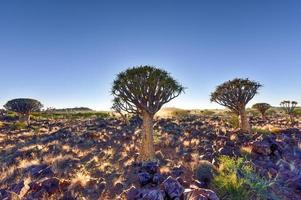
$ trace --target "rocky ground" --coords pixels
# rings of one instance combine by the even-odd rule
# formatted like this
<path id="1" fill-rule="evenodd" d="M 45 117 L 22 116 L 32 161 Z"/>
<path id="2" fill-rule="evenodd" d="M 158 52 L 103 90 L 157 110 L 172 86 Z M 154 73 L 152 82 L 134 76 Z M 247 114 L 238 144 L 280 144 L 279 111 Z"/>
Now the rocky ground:
<path id="1" fill-rule="evenodd" d="M 249 159 L 259 175 L 268 179 L 271 183 L 269 190 L 269 199 L 297 200 L 301 198 L 301 123 L 297 123 L 293 126 L 286 123 L 285 119 L 277 117 L 265 121 L 255 118 L 251 119 L 252 126 L 268 129 L 274 133 L 268 133 L 259 131 L 252 134 L 245 134 L 235 130 L 222 117 L 204 116 L 192 116 L 184 118 L 157 119 L 155 125 L 155 146 L 158 163 L 139 163 L 137 159 L 139 155 L 138 151 L 140 138 L 139 119 L 132 119 L 128 125 L 116 119 L 58 120 L 34 121 L 30 128 L 22 130 L 13 130 L 9 125 L 5 125 L 0 128 L 0 199 L 98 199 L 102 200 L 127 199 L 185 199 L 190 200 L 203 199 L 216 200 L 224 197 L 217 197 L 210 187 L 206 188 L 201 180 L 197 181 L 194 173 L 196 167 L 201 160 L 206 160 L 217 166 L 219 165 L 217 158 L 222 155 L 245 157 Z"/>

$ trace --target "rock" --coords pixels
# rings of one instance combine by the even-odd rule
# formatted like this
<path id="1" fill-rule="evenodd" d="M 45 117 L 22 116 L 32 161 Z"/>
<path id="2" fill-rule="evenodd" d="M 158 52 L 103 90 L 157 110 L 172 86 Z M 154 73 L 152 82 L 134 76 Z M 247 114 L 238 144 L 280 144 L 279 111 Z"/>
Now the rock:
<path id="1" fill-rule="evenodd" d="M 129 200 L 164 200 L 164 195 L 163 191 L 162 191 L 158 189 L 136 189 L 133 185 L 126 193 L 126 199 Z"/>
<path id="2" fill-rule="evenodd" d="M 124 192 L 126 195 L 126 199 L 129 200 L 135 200 L 139 193 L 138 189 L 135 188 L 135 186 L 132 186 L 131 188 Z"/>
<path id="3" fill-rule="evenodd" d="M 183 173 L 184 175 L 184 170 L 182 166 L 176 166 L 178 167 L 174 167 L 171 172 L 173 176 L 178 177 L 182 175 Z"/>
<path id="4" fill-rule="evenodd" d="M 267 156 L 271 154 L 271 151 L 270 144 L 264 141 L 255 141 L 257 142 L 253 142 L 251 146 L 252 146 L 252 152 L 262 155 Z"/>
<path id="5" fill-rule="evenodd" d="M 54 175 L 53 170 L 52 172 L 51 167 L 44 164 L 40 164 L 42 165 L 33 165 L 29 167 L 24 171 L 28 173 L 34 178 L 37 178 L 50 177 Z"/>
<path id="6" fill-rule="evenodd" d="M 157 174 L 154 174 L 152 181 L 153 183 L 158 185 L 162 183 L 164 180 L 163 176 L 159 173 L 155 173 Z"/>
<path id="7" fill-rule="evenodd" d="M 158 172 L 159 167 L 157 163 L 155 162 L 145 162 L 147 163 L 143 163 L 142 166 L 142 170 L 148 172 L 150 174 L 154 174 Z"/>
<path id="8" fill-rule="evenodd" d="M 297 192 L 301 194 L 301 175 L 300 175 L 298 176 L 297 176 L 288 180 L 287 183 L 286 183 L 289 188 L 291 188 L 296 192 Z"/>
<path id="9" fill-rule="evenodd" d="M 171 177 L 168 177 L 163 183 L 163 187 L 165 192 L 170 199 L 174 199 L 181 198 L 179 197 L 183 194 L 184 190 L 183 186 L 175 179 Z"/>
<path id="10" fill-rule="evenodd" d="M 147 172 L 140 172 L 139 174 L 138 172 L 138 177 L 140 185 L 143 186 L 151 182 L 152 180 L 152 176 Z"/>
<path id="11" fill-rule="evenodd" d="M 227 146 L 225 146 L 221 148 L 217 151 L 222 155 L 232 156 L 233 154 L 232 148 Z"/>
<path id="12" fill-rule="evenodd" d="M 184 200 L 219 200 L 219 199 L 216 194 L 216 193 L 211 190 L 199 188 L 200 189 L 196 189 L 185 191 L 184 196 Z"/>
<path id="13" fill-rule="evenodd" d="M 22 181 L 17 184 L 14 184 L 11 188 L 10 190 L 15 193 L 19 195 L 21 197 L 23 197 L 30 188 L 25 182 L 26 181 Z"/>
<path id="14" fill-rule="evenodd" d="M 41 183 L 42 189 L 45 189 L 46 190 L 49 195 L 50 193 L 50 195 L 55 193 L 59 191 L 60 189 L 60 182 L 58 178 L 50 178 L 45 180 Z"/>

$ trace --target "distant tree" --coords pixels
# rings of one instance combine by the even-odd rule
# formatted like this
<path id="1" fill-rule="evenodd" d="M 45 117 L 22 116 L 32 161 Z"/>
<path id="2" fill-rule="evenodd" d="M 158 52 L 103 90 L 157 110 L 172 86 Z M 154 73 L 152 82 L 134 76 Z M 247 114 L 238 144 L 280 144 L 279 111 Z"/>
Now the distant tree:
<path id="1" fill-rule="evenodd" d="M 14 99 L 7 102 L 4 106 L 4 107 L 6 110 L 15 112 L 19 114 L 20 121 L 25 122 L 27 122 L 28 126 L 30 123 L 30 114 L 33 112 L 41 111 L 40 110 L 43 106 L 38 100 L 26 98 L 17 98 L 19 99 Z"/>
<path id="2" fill-rule="evenodd" d="M 226 82 L 218 86 L 215 91 L 211 94 L 211 101 L 219 104 L 228 108 L 237 115 L 239 116 L 240 120 L 240 127 L 243 131 L 250 132 L 251 132 L 251 128 L 249 123 L 248 120 L 246 112 L 246 106 L 249 101 L 257 94 L 258 89 L 262 86 L 261 84 L 257 82 L 251 81 L 248 79 L 240 79 L 236 78 L 236 79 L 229 81 Z"/>
<path id="3" fill-rule="evenodd" d="M 284 100 L 286 101 L 282 101 L 280 104 L 281 107 L 284 111 L 289 117 L 292 124 L 294 121 L 294 119 L 295 109 L 298 103 L 296 101 L 292 101 Z"/>
<path id="4" fill-rule="evenodd" d="M 257 110 L 261 113 L 262 119 L 266 119 L 266 114 L 267 110 L 271 108 L 271 105 L 267 103 L 257 103 L 253 105 L 252 108 Z"/>
<path id="5" fill-rule="evenodd" d="M 153 120 L 155 113 L 159 111 L 163 105 L 180 95 L 185 89 L 175 80 L 171 77 L 169 73 L 164 70 L 149 66 L 139 66 L 130 68 L 125 71 L 118 74 L 113 84 L 112 91 L 114 98 L 114 107 L 132 114 L 138 114 L 143 117 L 142 134 L 142 143 L 140 151 L 141 159 L 144 160 L 148 160 L 153 159 L 155 154 L 154 150 L 153 131 Z"/>

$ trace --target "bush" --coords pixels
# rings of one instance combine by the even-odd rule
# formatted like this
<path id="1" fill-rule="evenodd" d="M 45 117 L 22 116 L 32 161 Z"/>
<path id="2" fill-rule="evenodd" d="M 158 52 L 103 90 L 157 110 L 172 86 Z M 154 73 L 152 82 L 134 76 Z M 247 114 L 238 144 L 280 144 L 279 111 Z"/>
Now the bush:
<path id="1" fill-rule="evenodd" d="M 294 114 L 297 116 L 301 116 L 301 108 L 298 108 L 297 110 L 296 108 Z"/>
<path id="2" fill-rule="evenodd" d="M 213 112 L 215 111 L 209 110 L 202 110 L 201 113 L 202 115 L 211 116 L 217 113 Z"/>
<path id="3" fill-rule="evenodd" d="M 27 123 L 23 122 L 16 122 L 10 125 L 11 129 L 15 130 L 19 130 L 26 129 L 28 127 Z"/>
<path id="4" fill-rule="evenodd" d="M 215 173 L 215 168 L 209 161 L 203 160 L 201 160 L 195 171 L 195 175 L 196 179 L 200 182 L 207 188 L 211 183 L 213 179 L 214 171 Z"/>
<path id="5" fill-rule="evenodd" d="M 240 200 L 267 199 L 267 187 L 269 186 L 269 182 L 259 177 L 255 172 L 251 164 L 246 161 L 245 159 L 241 158 L 231 158 L 227 156 L 223 156 L 219 158 L 220 166 L 218 175 L 214 177 L 213 182 L 214 187 L 220 197 L 224 197 L 222 199 L 236 200 Z"/>
<path id="6" fill-rule="evenodd" d="M 237 115 L 233 114 L 229 114 L 229 115 L 228 117 L 227 115 L 226 122 L 230 127 L 235 129 L 239 128 L 239 117 Z"/>
<path id="7" fill-rule="evenodd" d="M 175 109 L 175 110 L 171 112 L 171 116 L 175 117 L 180 118 L 188 117 L 190 115 L 190 111 L 189 110 Z"/>

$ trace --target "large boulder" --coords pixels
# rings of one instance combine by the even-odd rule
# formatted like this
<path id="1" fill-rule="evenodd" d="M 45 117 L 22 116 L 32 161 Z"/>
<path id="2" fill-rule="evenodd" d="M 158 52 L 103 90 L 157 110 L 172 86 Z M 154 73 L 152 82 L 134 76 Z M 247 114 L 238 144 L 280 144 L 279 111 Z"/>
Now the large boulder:
<path id="1" fill-rule="evenodd" d="M 175 179 L 171 177 L 168 177 L 163 183 L 163 187 L 165 192 L 170 199 L 175 199 L 180 198 L 184 191 L 184 187 Z"/>
<path id="2" fill-rule="evenodd" d="M 219 199 L 216 194 L 216 193 L 211 190 L 199 188 L 199 189 L 190 189 L 185 191 L 184 194 L 184 200 L 219 200 Z"/>
<path id="3" fill-rule="evenodd" d="M 265 141 L 256 141 L 251 144 L 252 150 L 252 152 L 260 155 L 267 156 L 271 154 L 272 153 L 271 151 L 271 147 L 269 143 Z"/>

